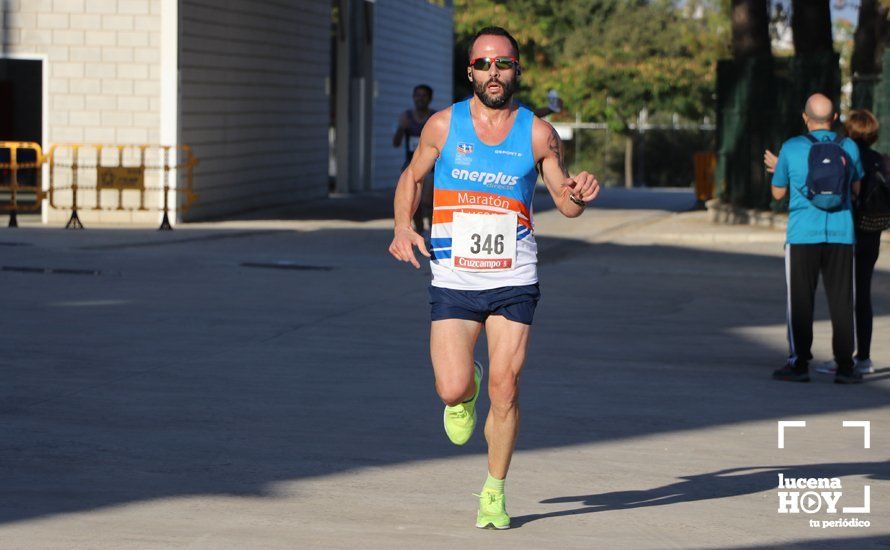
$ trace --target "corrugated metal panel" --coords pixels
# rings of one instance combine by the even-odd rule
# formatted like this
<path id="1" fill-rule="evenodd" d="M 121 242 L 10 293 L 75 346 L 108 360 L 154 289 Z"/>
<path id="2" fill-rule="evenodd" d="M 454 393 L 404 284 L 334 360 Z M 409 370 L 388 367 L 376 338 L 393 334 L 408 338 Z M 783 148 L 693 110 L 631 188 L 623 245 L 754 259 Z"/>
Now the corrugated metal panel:
<path id="1" fill-rule="evenodd" d="M 328 151 L 329 99 L 325 92 L 325 80 L 330 74 L 330 45 L 331 3 L 316 0 L 219 2 L 210 0 L 180 0 L 180 142 L 191 145 L 200 161 L 194 185 L 201 199 L 188 214 L 187 220 L 205 219 L 256 208 L 273 207 L 326 195 L 328 182 Z"/>
<path id="2" fill-rule="evenodd" d="M 374 57 L 373 64 L 377 89 L 373 114 L 373 186 L 378 189 L 395 187 L 404 158 L 404 148 L 393 148 L 391 142 L 399 114 L 412 106 L 412 91 L 415 85 L 422 83 L 430 85 L 434 89 L 433 108 L 441 109 L 452 103 L 453 14 L 451 8 L 442 7 L 423 0 L 378 0 L 375 9 L 374 38 Z"/>

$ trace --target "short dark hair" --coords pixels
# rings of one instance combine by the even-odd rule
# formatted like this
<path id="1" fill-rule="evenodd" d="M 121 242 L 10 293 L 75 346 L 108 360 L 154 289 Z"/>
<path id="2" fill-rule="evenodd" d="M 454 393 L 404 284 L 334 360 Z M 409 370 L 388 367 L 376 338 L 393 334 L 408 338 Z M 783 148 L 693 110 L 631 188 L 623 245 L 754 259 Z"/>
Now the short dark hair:
<path id="1" fill-rule="evenodd" d="M 515 52 L 517 59 L 519 58 L 519 47 L 518 43 L 512 35 L 504 28 L 497 26 L 489 26 L 478 31 L 468 45 L 467 55 L 468 53 L 468 62 L 472 54 L 472 49 L 476 41 L 483 36 L 489 35 L 506 37 L 510 42 Z"/>
<path id="2" fill-rule="evenodd" d="M 856 142 L 857 144 L 870 146 L 877 141 L 880 128 L 879 120 L 869 111 L 864 109 L 850 111 L 845 122 L 845 129 L 847 136 Z"/>
<path id="3" fill-rule="evenodd" d="M 429 85 L 425 84 L 419 84 L 414 87 L 413 92 L 415 93 L 419 90 L 423 90 L 427 91 L 431 99 L 433 96 L 433 90 Z"/>

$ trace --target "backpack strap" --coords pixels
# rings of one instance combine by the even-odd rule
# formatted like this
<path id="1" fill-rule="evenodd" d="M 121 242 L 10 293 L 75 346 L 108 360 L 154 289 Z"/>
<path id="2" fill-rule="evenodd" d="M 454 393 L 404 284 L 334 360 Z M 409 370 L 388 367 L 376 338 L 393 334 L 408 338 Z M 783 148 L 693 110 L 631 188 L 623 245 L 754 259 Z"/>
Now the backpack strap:
<path id="1" fill-rule="evenodd" d="M 838 133 L 833 141 L 840 146 L 846 138 L 846 136 L 844 136 Z"/>
<path id="2" fill-rule="evenodd" d="M 808 133 L 803 136 L 813 144 L 816 144 L 820 141 L 811 134 Z"/>

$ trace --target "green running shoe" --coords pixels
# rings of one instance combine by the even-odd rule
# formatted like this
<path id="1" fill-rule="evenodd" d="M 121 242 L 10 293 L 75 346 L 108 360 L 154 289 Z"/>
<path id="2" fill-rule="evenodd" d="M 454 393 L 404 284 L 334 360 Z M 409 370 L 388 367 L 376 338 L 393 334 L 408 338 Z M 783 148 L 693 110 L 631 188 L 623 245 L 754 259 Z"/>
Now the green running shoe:
<path id="1" fill-rule="evenodd" d="M 476 417 L 475 406 L 480 390 L 483 373 L 483 369 L 481 365 L 478 361 L 474 361 L 474 368 L 475 372 L 474 377 L 476 388 L 475 392 L 471 400 L 454 406 L 446 406 L 444 412 L 444 425 L 446 433 L 451 442 L 457 445 L 464 445 L 469 439 L 473 433 L 476 422 Z"/>
<path id="2" fill-rule="evenodd" d="M 508 529 L 510 526 L 510 519 L 505 510 L 505 494 L 488 489 L 483 489 L 479 495 L 480 502 L 477 516 L 476 527 L 481 528 Z"/>

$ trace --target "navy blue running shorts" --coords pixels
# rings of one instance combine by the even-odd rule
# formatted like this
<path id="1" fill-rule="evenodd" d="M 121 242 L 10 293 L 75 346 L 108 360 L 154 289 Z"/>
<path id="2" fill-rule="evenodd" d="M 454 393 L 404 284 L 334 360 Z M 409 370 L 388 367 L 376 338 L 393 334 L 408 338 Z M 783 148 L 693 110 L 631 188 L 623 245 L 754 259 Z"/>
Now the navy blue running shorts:
<path id="1" fill-rule="evenodd" d="M 491 315 L 498 315 L 519 323 L 531 325 L 540 293 L 538 284 L 522 286 L 512 286 L 483 290 L 457 290 L 433 286 L 429 287 L 432 321 L 448 319 L 464 319 L 482 323 Z"/>

